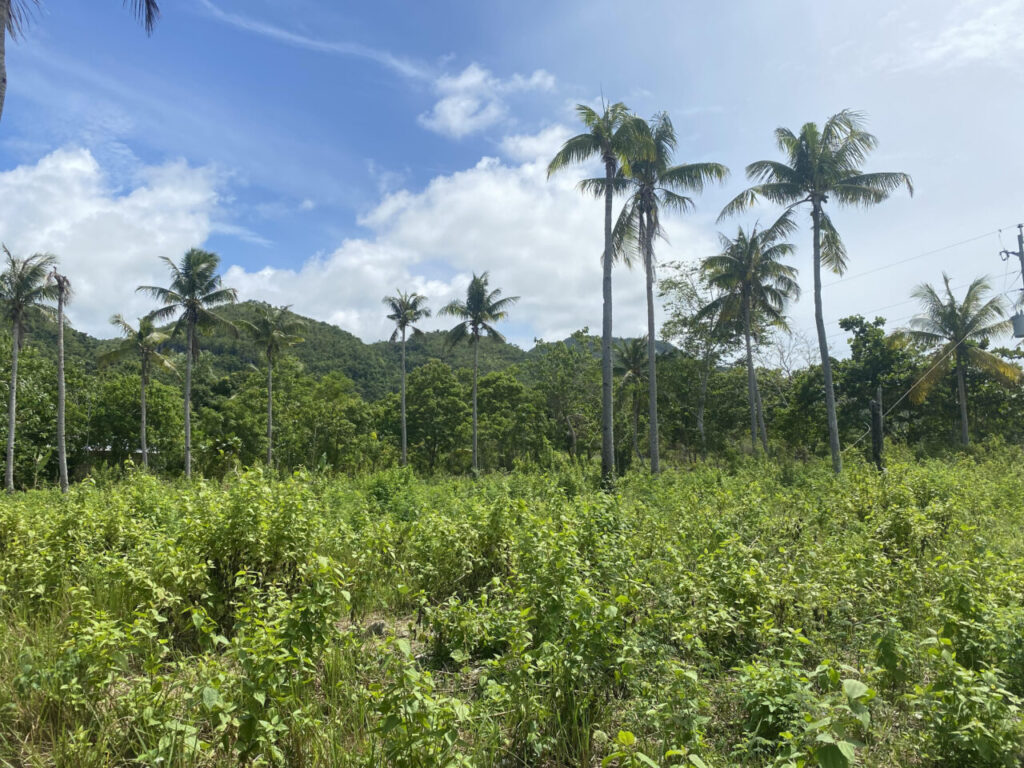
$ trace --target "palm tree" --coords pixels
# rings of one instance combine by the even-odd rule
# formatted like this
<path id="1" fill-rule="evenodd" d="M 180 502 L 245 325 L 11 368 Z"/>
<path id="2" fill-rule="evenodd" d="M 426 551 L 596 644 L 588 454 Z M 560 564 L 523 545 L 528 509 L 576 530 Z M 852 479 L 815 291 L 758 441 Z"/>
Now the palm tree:
<path id="1" fill-rule="evenodd" d="M 770 230 L 746 232 L 740 227 L 734 239 L 720 234 L 721 253 L 702 260 L 702 269 L 708 285 L 722 292 L 699 312 L 700 316 L 718 316 L 741 319 L 746 355 L 752 450 L 757 452 L 757 434 L 760 429 L 762 448 L 768 452 L 767 437 L 760 405 L 760 396 L 752 349 L 754 322 L 784 325 L 783 315 L 787 302 L 800 296 L 796 269 L 781 262 L 795 251 L 794 246 L 778 240 L 790 226 L 787 216 Z"/>
<path id="2" fill-rule="evenodd" d="M 274 307 L 268 304 L 261 303 L 255 322 L 246 322 L 243 326 L 257 346 L 265 355 L 268 367 L 267 372 L 267 467 L 273 467 L 273 369 L 276 361 L 283 350 L 304 340 L 296 334 L 306 325 L 304 321 L 289 312 L 289 306 Z"/>
<path id="3" fill-rule="evenodd" d="M 614 182 L 622 165 L 629 138 L 628 124 L 630 117 L 628 109 L 622 102 L 611 105 L 604 104 L 601 114 L 585 104 L 577 104 L 576 111 L 587 131 L 567 140 L 548 166 L 548 177 L 567 166 L 599 157 L 604 165 L 605 174 L 603 188 L 593 188 L 593 192 L 604 197 L 604 245 L 602 259 L 602 397 L 601 421 L 602 441 L 602 480 L 605 488 L 610 488 L 614 481 L 613 380 L 612 342 L 613 338 L 612 285 L 612 265 L 615 257 L 612 234 Z"/>
<path id="4" fill-rule="evenodd" d="M 57 364 L 58 385 L 57 390 L 57 440 L 59 479 L 62 492 L 67 494 L 69 487 L 66 452 L 65 427 L 66 395 L 65 388 L 64 342 L 64 308 L 71 295 L 71 287 L 69 279 L 57 271 L 55 266 L 49 276 L 57 290 L 57 345 L 58 349 Z"/>
<path id="5" fill-rule="evenodd" d="M 648 351 L 646 338 L 634 338 L 621 341 L 616 345 L 616 362 L 615 371 L 620 383 L 620 396 L 628 395 L 632 403 L 632 441 L 633 449 L 642 466 L 644 459 L 639 447 L 638 436 L 639 408 L 642 389 L 648 373 Z"/>
<path id="6" fill-rule="evenodd" d="M 25 322 L 32 316 L 52 317 L 52 309 L 44 303 L 57 299 L 57 286 L 47 279 L 49 273 L 56 265 L 56 257 L 49 254 L 35 254 L 24 259 L 16 259 L 5 246 L 0 245 L 6 257 L 8 267 L 0 276 L 0 306 L 6 319 L 12 324 L 12 339 L 11 373 L 8 402 L 8 420 L 5 483 L 7 492 L 14 492 L 13 481 L 18 358 L 23 342 Z"/>
<path id="7" fill-rule="evenodd" d="M 468 287 L 465 300 L 454 300 L 440 310 L 441 315 L 459 318 L 460 322 L 449 331 L 447 342 L 450 347 L 466 339 L 473 345 L 474 353 L 472 396 L 472 464 L 474 472 L 479 472 L 478 451 L 478 424 L 477 389 L 480 335 L 484 334 L 502 343 L 505 339 L 494 327 L 495 323 L 507 317 L 507 308 L 519 300 L 518 296 L 501 298 L 501 289 L 488 290 L 489 275 L 486 271 L 478 276 L 474 273 Z"/>
<path id="8" fill-rule="evenodd" d="M 414 335 L 422 335 L 421 331 L 412 324 L 431 315 L 431 310 L 424 305 L 428 298 L 418 293 L 404 293 L 396 290 L 396 295 L 384 297 L 383 303 L 391 310 L 387 317 L 397 325 L 390 339 L 392 343 L 400 339 L 401 343 L 401 377 L 400 400 L 401 422 L 401 466 L 407 466 L 406 382 L 406 345 L 407 333 L 410 329 Z"/>
<path id="9" fill-rule="evenodd" d="M 830 447 L 834 472 L 840 473 L 842 466 L 831 364 L 823 317 L 821 289 L 821 264 L 840 275 L 846 268 L 846 251 L 838 232 L 824 208 L 831 198 L 841 205 L 874 205 L 886 200 L 892 192 L 904 186 L 913 194 L 912 180 L 906 173 L 894 172 L 867 173 L 860 169 L 868 154 L 877 144 L 876 137 L 864 130 L 865 120 L 861 112 L 845 110 L 830 117 L 820 129 L 813 121 L 803 125 L 798 135 L 782 126 L 775 131 L 777 145 L 785 156 L 785 162 L 766 160 L 753 162 L 745 168 L 748 178 L 758 183 L 741 193 L 723 209 L 720 219 L 749 207 L 760 198 L 786 206 L 786 213 L 803 204 L 811 204 L 815 317 L 823 373 Z"/>
<path id="10" fill-rule="evenodd" d="M 5 55 L 6 37 L 10 36 L 12 40 L 17 40 L 29 19 L 32 9 L 40 4 L 39 0 L 0 0 L 0 117 L 2 115 L 7 83 Z M 156 0 L 124 0 L 124 5 L 130 6 L 132 12 L 145 28 L 147 34 L 151 33 L 160 14 Z"/>
<path id="11" fill-rule="evenodd" d="M 169 340 L 170 335 L 156 329 L 152 316 L 140 317 L 138 328 L 132 327 L 121 314 L 116 314 L 109 321 L 119 329 L 124 338 L 120 346 L 113 350 L 100 356 L 98 362 L 102 367 L 138 355 L 141 362 L 141 379 L 140 400 L 141 408 L 140 431 L 140 447 L 143 466 L 148 468 L 147 422 L 147 407 L 146 394 L 151 364 L 155 364 L 165 370 L 176 374 L 177 372 L 172 362 L 159 352 L 159 347 Z"/>
<path id="12" fill-rule="evenodd" d="M 909 337 L 929 347 L 938 347 L 928 371 L 915 385 L 911 397 L 917 402 L 923 401 L 931 389 L 952 368 L 956 378 L 960 414 L 961 442 L 964 447 L 969 444 L 966 373 L 967 364 L 973 364 L 1004 383 L 1015 384 L 1022 378 L 1020 369 L 981 348 L 978 343 L 1008 331 L 1010 321 L 1006 319 L 1007 309 L 1002 295 L 990 296 L 992 288 L 987 278 L 977 278 L 968 287 L 962 302 L 958 302 L 951 289 L 949 276 L 943 272 L 944 296 L 940 295 L 931 284 L 921 284 L 911 295 L 920 302 L 923 312 L 910 320 Z"/>
<path id="13" fill-rule="evenodd" d="M 685 212 L 693 210 L 694 202 L 683 192 L 700 192 L 709 182 L 725 180 L 729 169 L 718 163 L 673 164 L 673 154 L 677 145 L 676 133 L 668 115 L 662 112 L 655 115 L 650 122 L 635 117 L 630 121 L 627 160 L 615 185 L 628 193 L 629 197 L 618 218 L 613 236 L 618 251 L 628 259 L 631 247 L 639 247 L 646 280 L 649 408 L 649 432 L 651 473 L 659 473 L 656 359 L 656 341 L 654 320 L 655 238 L 664 236 L 661 220 L 661 209 Z"/>
<path id="14" fill-rule="evenodd" d="M 200 326 L 223 324 L 237 333 L 237 329 L 229 322 L 214 312 L 212 308 L 237 301 L 236 289 L 223 287 L 221 276 L 216 273 L 219 263 L 219 257 L 213 253 L 194 248 L 187 251 L 178 265 L 166 257 L 160 257 L 170 269 L 172 279 L 169 287 L 139 286 L 137 291 L 149 294 L 164 305 L 150 314 L 154 321 L 171 318 L 175 313 L 180 313 L 174 329 L 176 335 L 183 327 L 186 332 L 186 367 L 184 401 L 185 453 L 185 477 L 191 477 L 191 392 L 193 362 L 198 359 L 199 349 L 197 330 Z"/>

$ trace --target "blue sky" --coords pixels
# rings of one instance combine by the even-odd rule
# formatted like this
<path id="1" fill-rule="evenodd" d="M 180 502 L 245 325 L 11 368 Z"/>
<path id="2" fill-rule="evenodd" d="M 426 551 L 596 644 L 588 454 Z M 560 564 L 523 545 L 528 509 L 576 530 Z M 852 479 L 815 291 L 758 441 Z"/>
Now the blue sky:
<path id="1" fill-rule="evenodd" d="M 826 316 L 841 346 L 838 317 L 855 312 L 885 314 L 898 326 L 915 308 L 906 301 L 913 285 L 951 271 L 956 286 L 988 272 L 1000 289 L 1011 287 L 996 231 L 1024 219 L 1020 141 L 1024 0 L 985 2 L 865 2 L 856 6 L 791 1 L 712 4 L 680 2 L 344 3 L 308 0 L 164 0 L 162 21 L 149 39 L 116 0 L 48 0 L 20 42 L 8 46 L 9 89 L 0 131 L 0 236 L 16 251 L 56 251 L 79 288 L 73 321 L 87 331 L 104 335 L 109 314 L 147 311 L 133 285 L 163 279 L 157 255 L 177 257 L 191 244 L 217 251 L 244 298 L 263 298 L 340 325 L 369 341 L 387 336 L 379 297 L 398 288 L 417 288 L 437 307 L 458 293 L 472 271 L 490 270 L 495 284 L 523 298 L 507 330 L 521 345 L 599 323 L 600 206 L 575 194 L 572 184 L 586 169 L 547 183 L 542 166 L 575 125 L 571 106 L 607 96 L 645 115 L 667 109 L 679 131 L 679 160 L 718 160 L 734 170 L 729 183 L 700 197 L 695 214 L 672 222 L 660 261 L 692 261 L 714 250 L 717 210 L 744 185 L 743 165 L 775 154 L 771 131 L 853 107 L 865 110 L 881 143 L 868 168 L 911 172 L 918 194 L 897 196 L 876 210 L 836 212 L 851 255 L 850 275 L 826 288 Z M 632 335 L 643 331 L 641 274 L 616 272 L 617 334 Z M 810 292 L 791 312 L 797 332 L 812 333 Z M 986 237 L 896 266 L 892 263 L 986 233 Z M 805 285 L 810 272 L 805 235 L 795 237 Z M 767 209 L 725 227 L 772 215 Z"/>

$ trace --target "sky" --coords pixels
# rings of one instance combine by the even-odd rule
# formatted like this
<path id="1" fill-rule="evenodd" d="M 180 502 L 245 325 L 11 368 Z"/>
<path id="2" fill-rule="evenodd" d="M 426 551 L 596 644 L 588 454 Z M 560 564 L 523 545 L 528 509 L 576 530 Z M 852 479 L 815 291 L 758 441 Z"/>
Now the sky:
<path id="1" fill-rule="evenodd" d="M 398 290 L 419 290 L 435 309 L 462 295 L 472 273 L 489 271 L 491 286 L 521 298 L 502 327 L 515 344 L 564 338 L 578 328 L 600 329 L 602 204 L 577 192 L 576 181 L 601 170 L 586 165 L 546 178 L 546 164 L 564 140 L 580 130 L 573 106 L 621 100 L 642 117 L 666 110 L 679 134 L 677 162 L 718 161 L 732 169 L 728 181 L 697 196 L 694 213 L 670 217 L 656 252 L 662 274 L 716 252 L 717 234 L 774 218 L 770 206 L 716 224 L 721 207 L 746 185 L 745 164 L 778 157 L 772 131 L 826 118 L 845 107 L 863 110 L 880 144 L 865 169 L 910 173 L 915 195 L 900 192 L 876 208 L 832 211 L 851 256 L 846 276 L 825 276 L 824 311 L 830 342 L 842 356 L 846 338 L 837 320 L 853 313 L 887 317 L 890 329 L 903 326 L 916 309 L 909 292 L 948 271 L 957 289 L 983 274 L 1012 301 L 1020 296 L 1021 274 L 998 251 L 1016 247 L 1016 224 L 1024 220 L 1024 101 L 1024 0 L 867 0 L 857 5 L 788 0 L 711 3 L 653 0 L 640 4 L 588 1 L 342 3 L 314 0 L 162 0 L 162 20 L 149 38 L 118 0 L 46 0 L 19 41 L 7 47 L 9 87 L 0 128 L 0 239 L 18 256 L 44 250 L 57 254 L 77 293 L 69 312 L 73 325 L 96 336 L 111 337 L 110 314 L 143 315 L 153 307 L 134 287 L 168 282 L 163 256 L 175 260 L 194 245 L 220 254 L 226 282 L 244 299 L 264 300 L 337 325 L 369 342 L 391 335 L 381 298 Z M 632 337 L 645 333 L 643 272 L 615 268 L 615 334 Z M 814 336 L 809 227 L 804 215 L 794 241 L 803 295 L 790 309 L 790 323 L 800 344 Z M 453 321 L 434 317 L 423 328 L 444 328 Z"/>

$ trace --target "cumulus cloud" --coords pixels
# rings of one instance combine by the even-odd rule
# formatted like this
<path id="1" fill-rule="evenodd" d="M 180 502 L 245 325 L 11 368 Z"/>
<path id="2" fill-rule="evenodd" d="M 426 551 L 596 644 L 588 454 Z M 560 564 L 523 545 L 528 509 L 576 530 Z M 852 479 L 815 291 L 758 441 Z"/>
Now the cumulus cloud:
<path id="1" fill-rule="evenodd" d="M 534 136 L 514 136 L 503 143 L 506 153 L 518 163 L 484 157 L 472 168 L 433 179 L 423 191 L 402 190 L 386 196 L 358 222 L 371 231 L 367 237 L 346 240 L 333 252 L 315 257 L 297 269 L 268 268 L 253 272 L 234 266 L 225 278 L 244 295 L 276 303 L 293 303 L 298 311 L 340 325 L 368 341 L 385 338 L 391 333 L 379 301 L 397 288 L 425 293 L 434 309 L 463 294 L 471 273 L 489 271 L 492 285 L 521 298 L 505 327 L 511 340 L 529 347 L 533 338 L 558 339 L 585 325 L 597 331 L 601 315 L 602 202 L 581 196 L 574 186 L 580 174 L 565 172 L 548 181 L 545 170 L 550 156 L 569 132 L 557 125 Z M 616 268 L 616 335 L 641 335 L 645 330 L 643 280 L 641 272 Z M 711 234 L 686 221 L 673 220 L 668 223 L 669 242 L 658 245 L 661 261 L 704 256 L 715 248 Z M 433 318 L 424 325 L 429 328 L 447 327 L 444 318 Z"/>
<path id="2" fill-rule="evenodd" d="M 938 67 L 947 69 L 980 62 L 987 62 L 1014 67 L 1019 66 L 1024 55 L 1024 37 L 1020 32 L 1024 19 L 1024 0 L 1003 0 L 999 2 L 983 2 L 979 0 L 971 0 L 957 5 L 947 18 L 940 29 L 917 33 L 911 37 L 905 53 L 895 64 L 900 68 Z"/>
<path id="3" fill-rule="evenodd" d="M 61 149 L 46 156 L 33 165 L 24 165 L 0 174 L 0 237 L 16 257 L 44 251 L 58 255 L 63 271 L 71 278 L 76 296 L 68 314 L 77 328 L 96 335 L 110 336 L 109 316 L 117 312 L 136 318 L 153 308 L 150 300 L 133 292 L 138 284 L 163 284 L 167 272 L 156 256 L 176 256 L 205 240 L 214 227 L 218 180 L 211 169 L 190 167 L 184 161 L 140 169 L 137 186 L 122 194 L 110 188 L 102 168 L 90 152 L 83 149 Z"/>
<path id="4" fill-rule="evenodd" d="M 528 77 L 516 73 L 510 79 L 501 79 L 473 62 L 457 75 L 443 75 L 435 81 L 435 89 L 440 98 L 429 112 L 420 115 L 419 122 L 428 129 L 456 139 L 486 129 L 504 120 L 507 115 L 506 96 L 513 93 L 531 91 L 551 91 L 554 87 L 555 81 L 553 76 L 543 70 L 537 70 Z"/>

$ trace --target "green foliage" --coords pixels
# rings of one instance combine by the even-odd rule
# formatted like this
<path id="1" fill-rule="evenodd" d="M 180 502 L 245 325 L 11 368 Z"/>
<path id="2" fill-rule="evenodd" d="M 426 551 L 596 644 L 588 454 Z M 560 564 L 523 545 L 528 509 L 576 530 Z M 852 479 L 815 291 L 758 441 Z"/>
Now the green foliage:
<path id="1" fill-rule="evenodd" d="M 836 479 L 824 463 L 779 465 L 738 459 L 730 472 L 706 463 L 652 478 L 638 471 L 621 478 L 616 497 L 598 491 L 597 473 L 570 463 L 551 471 L 423 480 L 397 467 L 355 478 L 301 472 L 282 480 L 258 470 L 227 475 L 224 480 L 169 484 L 142 472 L 80 483 L 68 494 L 35 491 L 8 498 L 0 510 L 0 762 L 16 765 L 177 765 L 502 766 L 510 764 L 636 766 L 1014 766 L 1022 744 L 1024 543 L 1020 538 L 1024 453 L 1001 446 L 950 462 L 892 460 L 885 476 L 855 461 Z"/>

